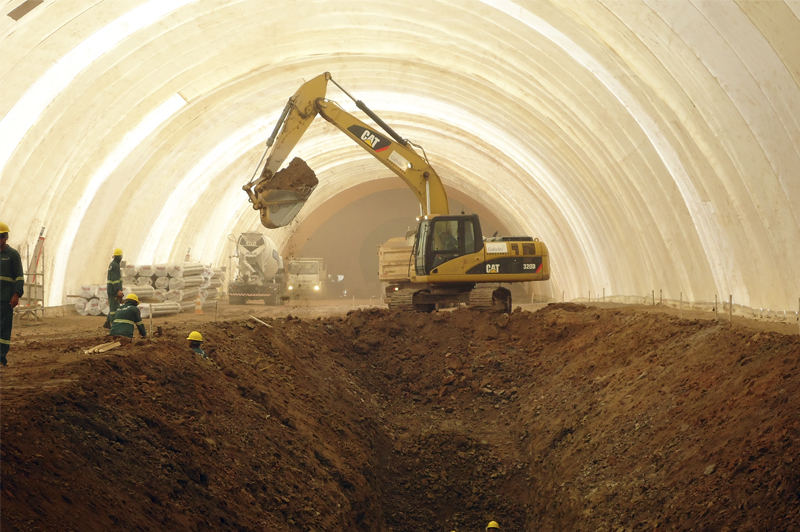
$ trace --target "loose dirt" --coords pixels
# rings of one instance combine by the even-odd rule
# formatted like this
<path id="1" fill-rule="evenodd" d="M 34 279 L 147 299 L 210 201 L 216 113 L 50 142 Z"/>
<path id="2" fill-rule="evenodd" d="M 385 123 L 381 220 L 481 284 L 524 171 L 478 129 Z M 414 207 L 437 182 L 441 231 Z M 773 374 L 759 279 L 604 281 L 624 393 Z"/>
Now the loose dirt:
<path id="1" fill-rule="evenodd" d="M 759 323 L 718 322 L 705 316 L 656 312 L 651 309 L 552 304 L 502 315 L 465 310 L 420 314 L 332 305 L 325 307 L 224 307 L 215 320 L 214 312 L 158 320 L 161 336 L 129 343 L 107 353 L 86 355 L 83 350 L 106 341 L 100 318 L 70 316 L 50 319 L 41 327 L 15 327 L 9 366 L 0 370 L 1 450 L 0 518 L 4 530 L 122 531 L 137 530 L 337 531 L 478 531 L 496 519 L 505 531 L 800 530 L 800 415 L 800 336 L 788 324 L 782 333 Z M 192 330 L 202 331 L 208 361 L 190 351 L 184 338 Z"/>
<path id="2" fill-rule="evenodd" d="M 285 168 L 279 171 L 267 182 L 262 183 L 263 189 L 272 189 L 296 191 L 310 191 L 318 184 L 318 180 L 314 172 L 303 159 L 295 158 Z"/>

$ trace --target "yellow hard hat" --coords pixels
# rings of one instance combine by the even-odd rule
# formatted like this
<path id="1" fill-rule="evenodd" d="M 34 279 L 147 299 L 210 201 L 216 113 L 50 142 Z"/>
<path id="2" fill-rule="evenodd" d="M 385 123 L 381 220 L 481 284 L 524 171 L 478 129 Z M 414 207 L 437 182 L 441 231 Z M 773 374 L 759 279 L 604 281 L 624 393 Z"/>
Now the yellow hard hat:
<path id="1" fill-rule="evenodd" d="M 203 340 L 202 334 L 197 331 L 192 331 L 187 338 L 187 340 L 191 340 L 200 342 L 204 341 Z"/>
<path id="2" fill-rule="evenodd" d="M 487 530 L 492 529 L 498 529 L 499 531 L 499 524 L 495 521 L 490 521 L 487 526 L 486 528 Z"/>
<path id="3" fill-rule="evenodd" d="M 7 233 L 9 232 L 9 228 L 8 225 L 3 222 L 0 222 L 0 233 Z"/>
<path id="4" fill-rule="evenodd" d="M 139 302 L 139 300 L 137 295 L 133 293 L 131 293 L 126 296 L 127 301 L 128 300 L 132 300 L 137 302 L 138 304 Z"/>
<path id="5" fill-rule="evenodd" d="M 116 248 L 114 251 L 113 255 L 116 256 L 122 256 L 123 254 L 123 252 L 121 248 Z"/>

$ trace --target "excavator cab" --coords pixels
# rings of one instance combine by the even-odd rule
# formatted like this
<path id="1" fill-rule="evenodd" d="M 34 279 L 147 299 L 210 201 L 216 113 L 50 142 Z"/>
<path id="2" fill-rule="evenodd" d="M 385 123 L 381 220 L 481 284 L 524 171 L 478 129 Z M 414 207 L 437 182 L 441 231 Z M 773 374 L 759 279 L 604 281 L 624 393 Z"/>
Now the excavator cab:
<path id="1" fill-rule="evenodd" d="M 425 216 L 420 219 L 414 250 L 415 256 L 415 269 L 417 275 L 428 275 L 442 264 L 460 257 L 478 252 L 482 249 L 482 234 L 479 220 L 477 215 L 440 215 L 438 216 Z"/>

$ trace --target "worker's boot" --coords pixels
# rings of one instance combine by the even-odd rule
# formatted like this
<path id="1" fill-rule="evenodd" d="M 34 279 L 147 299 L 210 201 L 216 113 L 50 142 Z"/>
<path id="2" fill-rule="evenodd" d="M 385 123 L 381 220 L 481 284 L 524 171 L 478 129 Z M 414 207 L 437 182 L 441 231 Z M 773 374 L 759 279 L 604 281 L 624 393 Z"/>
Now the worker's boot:
<path id="1" fill-rule="evenodd" d="M 103 323 L 103 328 L 108 329 L 112 328 L 111 327 L 108 321 L 107 321 Z"/>

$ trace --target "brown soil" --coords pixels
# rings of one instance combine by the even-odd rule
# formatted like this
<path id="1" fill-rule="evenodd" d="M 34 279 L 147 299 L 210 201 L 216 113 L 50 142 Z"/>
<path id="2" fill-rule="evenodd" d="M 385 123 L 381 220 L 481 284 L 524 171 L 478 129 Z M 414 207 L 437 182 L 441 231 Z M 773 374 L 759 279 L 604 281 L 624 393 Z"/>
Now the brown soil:
<path id="1" fill-rule="evenodd" d="M 795 325 L 780 333 L 756 322 L 727 322 L 637 308 L 602 308 L 553 303 L 532 312 L 518 309 L 508 317 L 465 310 L 427 314 L 338 307 L 223 307 L 216 322 L 213 312 L 158 320 L 162 334 L 151 341 L 138 340 L 103 354 L 86 355 L 83 350 L 106 341 L 99 317 L 50 318 L 42 327 L 15 327 L 9 365 L 1 372 L 2 444 L 2 530 L 121 530 L 418 531 L 482 530 L 492 518 L 506 531 L 800 530 L 800 408 L 800 342 Z M 208 362 L 190 352 L 184 339 L 192 328 L 203 332 Z"/>
<path id="2" fill-rule="evenodd" d="M 314 172 L 303 159 L 295 158 L 285 168 L 279 171 L 267 182 L 263 183 L 264 189 L 293 190 L 302 191 L 315 188 L 318 183 L 318 180 Z"/>

